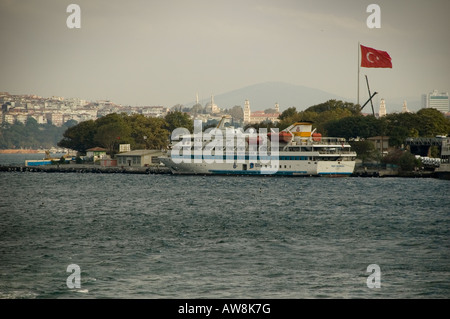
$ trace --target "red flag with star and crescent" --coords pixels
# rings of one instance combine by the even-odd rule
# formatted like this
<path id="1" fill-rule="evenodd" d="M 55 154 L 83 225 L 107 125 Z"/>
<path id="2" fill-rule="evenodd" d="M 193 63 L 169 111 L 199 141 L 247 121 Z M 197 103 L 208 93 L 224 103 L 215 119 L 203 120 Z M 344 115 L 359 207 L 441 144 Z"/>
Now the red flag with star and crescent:
<path id="1" fill-rule="evenodd" d="M 392 68 L 391 56 L 385 51 L 378 50 L 360 45 L 361 49 L 361 67 L 372 68 Z"/>

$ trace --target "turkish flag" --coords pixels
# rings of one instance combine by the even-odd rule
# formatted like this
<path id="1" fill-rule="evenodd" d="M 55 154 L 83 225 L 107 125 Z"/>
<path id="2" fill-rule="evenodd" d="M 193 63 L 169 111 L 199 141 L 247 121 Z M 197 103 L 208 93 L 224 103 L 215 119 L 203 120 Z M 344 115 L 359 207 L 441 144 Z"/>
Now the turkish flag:
<path id="1" fill-rule="evenodd" d="M 361 49 L 361 67 L 372 68 L 392 68 L 391 56 L 385 51 L 378 50 L 360 45 Z"/>

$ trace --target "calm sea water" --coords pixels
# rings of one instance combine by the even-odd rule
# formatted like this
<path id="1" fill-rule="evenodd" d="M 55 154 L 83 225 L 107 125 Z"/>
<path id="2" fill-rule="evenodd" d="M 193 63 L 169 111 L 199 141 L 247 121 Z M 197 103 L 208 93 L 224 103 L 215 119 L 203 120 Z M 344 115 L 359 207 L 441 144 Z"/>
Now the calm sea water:
<path id="1" fill-rule="evenodd" d="M 368 178 L 341 178 L 219 177 L 152 175 L 60 173 L 0 173 L 0 298 L 450 298 L 450 182 L 436 179 Z M 80 266 L 81 287 L 69 289 L 66 279 L 73 274 L 66 269 L 71 263 Z M 368 288 L 367 279 L 373 274 L 366 269 L 371 264 L 378 264 L 380 288 Z"/>

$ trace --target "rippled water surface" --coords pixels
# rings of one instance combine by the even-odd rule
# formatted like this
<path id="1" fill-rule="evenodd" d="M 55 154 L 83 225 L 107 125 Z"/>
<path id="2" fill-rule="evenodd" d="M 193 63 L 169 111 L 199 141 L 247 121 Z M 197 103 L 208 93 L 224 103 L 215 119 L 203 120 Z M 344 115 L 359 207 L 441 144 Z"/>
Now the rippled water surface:
<path id="1" fill-rule="evenodd" d="M 199 176 L 56 173 L 0 173 L 0 298 L 450 298 L 450 213 L 449 182 L 435 179 L 363 178 L 204 177 Z M 65 281 L 71 273 L 66 270 L 71 263 L 81 268 L 81 289 L 69 289 Z M 371 273 L 366 270 L 370 264 L 379 264 L 381 288 L 368 289 L 367 280 Z"/>

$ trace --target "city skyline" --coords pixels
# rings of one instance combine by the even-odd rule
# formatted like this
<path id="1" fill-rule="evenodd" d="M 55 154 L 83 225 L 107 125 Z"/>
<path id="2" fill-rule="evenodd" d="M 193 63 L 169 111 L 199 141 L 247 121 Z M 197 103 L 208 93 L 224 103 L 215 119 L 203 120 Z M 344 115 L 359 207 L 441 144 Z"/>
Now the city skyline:
<path id="1" fill-rule="evenodd" d="M 392 58 L 393 69 L 360 69 L 360 102 L 364 103 L 368 97 L 364 75 L 368 75 L 372 89 L 388 102 L 393 99 L 415 97 L 419 101 L 422 94 L 433 91 L 448 92 L 450 88 L 450 64 L 446 61 L 450 53 L 450 46 L 445 36 L 450 24 L 446 16 L 450 6 L 449 1 L 376 1 L 381 10 L 381 28 L 368 28 L 366 21 L 370 14 L 366 10 L 371 1 L 176 1 L 157 2 L 153 1 L 83 1 L 75 1 L 81 8 L 81 29 L 69 29 L 65 23 L 69 15 L 66 10 L 71 1 L 1 1 L 0 6 L 0 33 L 3 44 L 0 90 L 15 94 L 33 94 L 44 96 L 78 97 L 90 100 L 110 100 L 123 105 L 164 105 L 168 107 L 193 100 L 197 92 L 202 96 L 216 95 L 261 82 L 278 81 L 319 89 L 344 97 L 350 102 L 356 102 L 357 91 L 358 43 L 388 52 Z"/>

